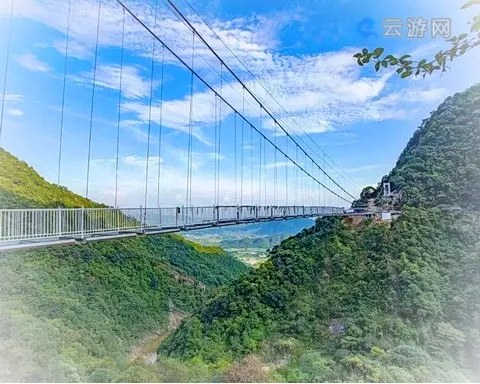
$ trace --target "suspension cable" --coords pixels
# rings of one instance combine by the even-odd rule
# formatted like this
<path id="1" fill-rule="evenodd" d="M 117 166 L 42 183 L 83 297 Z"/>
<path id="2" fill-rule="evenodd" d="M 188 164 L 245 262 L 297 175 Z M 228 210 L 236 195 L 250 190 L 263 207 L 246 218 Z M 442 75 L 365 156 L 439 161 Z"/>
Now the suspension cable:
<path id="1" fill-rule="evenodd" d="M 92 138 L 93 120 L 94 108 L 94 104 L 96 85 L 97 64 L 98 58 L 99 34 L 100 29 L 101 11 L 101 4 L 102 0 L 99 0 L 98 4 L 98 14 L 96 34 L 96 44 L 94 62 L 94 69 L 92 87 L 91 107 L 90 114 L 89 138 L 88 143 L 88 151 L 87 168 L 86 191 L 86 199 L 89 195 L 89 186 L 90 168 L 91 152 Z"/>
<path id="2" fill-rule="evenodd" d="M 285 192 L 286 204 L 284 205 L 288 206 L 288 184 L 288 166 L 287 155 L 285 155 L 285 160 L 284 158 L 285 164 Z M 288 140 L 286 137 L 286 152 L 288 155 Z"/>
<path id="3" fill-rule="evenodd" d="M 267 168 L 266 170 L 267 160 L 266 156 L 267 154 L 266 149 L 266 145 L 267 143 L 264 137 L 263 139 L 264 157 L 264 166 L 263 170 L 264 174 L 264 205 L 267 206 Z"/>
<path id="4" fill-rule="evenodd" d="M 118 104 L 117 131 L 116 146 L 116 154 L 115 177 L 115 208 L 118 208 L 118 184 L 119 162 L 119 155 L 120 133 L 121 109 L 122 96 L 123 84 L 123 76 L 124 54 L 125 25 L 126 14 L 124 8 L 123 10 L 122 30 L 121 47 L 120 75 L 119 85 Z"/>
<path id="5" fill-rule="evenodd" d="M 326 188 L 324 186 L 324 198 L 323 202 L 324 200 L 323 204 L 326 205 Z M 326 180 L 325 180 L 326 178 L 326 174 L 324 170 L 323 175 L 323 181 L 325 184 Z M 325 160 L 325 153 L 324 155 L 324 162 Z"/>
<path id="6" fill-rule="evenodd" d="M 214 134 L 215 146 L 214 171 L 215 169 L 214 191 L 214 205 L 218 205 L 217 198 L 217 183 L 218 171 L 216 157 L 218 153 L 218 115 L 217 117 L 218 110 L 217 99 L 217 95 L 215 92 L 214 97 L 215 95 L 214 106 L 214 126 L 215 130 Z"/>
<path id="7" fill-rule="evenodd" d="M 186 205 L 187 207 L 191 206 L 191 194 L 192 166 L 192 162 L 193 152 L 192 154 L 193 140 L 192 138 L 193 134 L 193 102 L 194 80 L 194 74 L 193 70 L 194 64 L 194 53 L 195 39 L 195 35 L 193 32 L 192 37 L 192 45 L 191 66 L 192 70 L 191 73 L 190 96 L 189 126 L 188 154 L 187 175 L 187 188 Z"/>
<path id="8" fill-rule="evenodd" d="M 277 206 L 277 195 L 278 197 L 277 188 L 277 150 L 275 150 L 274 153 L 274 200 L 274 206 Z M 275 121 L 274 124 L 274 128 L 275 126 L 274 133 L 274 142 L 275 148 L 277 145 L 277 125 Z"/>
<path id="9" fill-rule="evenodd" d="M 245 86 L 246 90 L 251 96 L 258 104 L 263 104 L 258 98 L 244 83 L 228 65 L 224 61 L 218 54 L 196 29 L 186 18 L 179 10 L 171 0 L 167 0 L 170 5 L 173 9 L 184 21 L 189 27 L 200 39 L 205 45 L 220 62 L 224 64 L 225 67 L 241 85 Z M 265 108 L 265 110 L 269 116 L 273 119 L 290 139 L 295 143 L 298 143 L 292 136 L 278 121 L 273 115 L 270 111 Z M 353 199 L 356 198 L 347 191 L 328 175 L 328 176 L 333 183 L 340 187 L 341 190 Z M 313 158 L 302 148 L 301 149 L 305 155 L 309 157 L 314 162 L 317 167 L 321 168 L 319 164 L 315 162 Z M 121 0 L 116 1 L 121 2 Z"/>
<path id="10" fill-rule="evenodd" d="M 295 205 L 299 205 L 298 202 L 299 185 L 298 174 L 298 167 L 296 167 L 294 168 L 295 186 Z M 298 145 L 296 145 L 296 149 L 295 158 L 296 163 L 298 163 Z"/>
<path id="11" fill-rule="evenodd" d="M 242 207 L 243 203 L 243 185 L 244 165 L 244 119 L 242 119 L 241 130 L 241 144 L 242 148 L 241 157 L 241 183 L 240 204 Z M 242 113 L 244 116 L 245 110 L 245 92 L 243 88 L 243 100 Z"/>
<path id="12" fill-rule="evenodd" d="M 258 203 L 259 207 L 261 205 L 262 191 L 262 137 L 263 136 L 259 135 L 259 173 L 258 198 Z M 260 132 L 263 132 L 262 125 L 262 109 L 260 105 L 260 122 L 259 126 Z"/>
<path id="13" fill-rule="evenodd" d="M 251 144 L 250 157 L 250 163 L 251 185 L 251 203 L 252 207 L 254 204 L 254 200 L 253 202 L 254 195 L 253 191 L 254 187 L 253 178 L 253 125 L 250 125 L 250 140 Z"/>
<path id="14" fill-rule="evenodd" d="M 218 148 L 218 152 L 216 155 L 216 160 L 218 164 L 217 168 L 218 170 L 218 176 L 217 183 L 218 181 L 217 194 L 217 205 L 221 204 L 220 203 L 220 166 L 221 144 L 221 138 L 222 120 L 223 116 L 222 115 L 222 99 L 221 99 L 223 92 L 223 64 L 221 64 L 221 68 L 220 73 L 221 73 L 220 80 L 220 96 L 219 103 L 220 101 L 219 110 L 219 130 L 218 141 L 219 139 Z"/>
<path id="15" fill-rule="evenodd" d="M 5 67 L 5 71 L 3 85 L 2 106 L 0 116 L 0 146 L 1 148 L 1 143 L 3 127 L 4 112 L 5 106 L 6 94 L 6 90 L 8 75 L 9 66 L 10 58 L 11 40 L 12 30 L 13 18 L 14 4 L 15 0 L 11 0 L 11 7 L 10 14 L 8 35 L 7 42 L 7 49 Z"/>
<path id="16" fill-rule="evenodd" d="M 248 68 L 238 56 L 232 50 L 223 40 L 218 34 L 193 7 L 187 0 L 184 0 L 191 9 L 216 37 L 238 61 L 245 69 L 255 81 L 259 83 L 264 90 L 275 102 L 282 110 L 300 129 L 313 143 L 324 155 L 324 159 L 326 154 L 326 153 L 313 139 L 298 123 L 293 117 L 278 101 L 273 95 L 264 85 Z M 343 170 L 327 155 L 327 157 L 332 163 L 350 179 L 350 182 L 329 164 L 324 160 L 324 164 L 327 165 L 345 180 L 351 184 L 352 183 L 357 186 L 361 188 L 361 186 L 356 182 Z M 311 150 L 312 148 L 296 134 L 294 133 L 295 136 L 302 140 L 303 143 L 307 145 Z M 319 157 L 318 153 L 314 153 Z"/>
<path id="17" fill-rule="evenodd" d="M 262 136 L 259 135 L 259 155 L 258 182 L 258 203 L 259 207 L 261 205 L 262 193 L 262 146 Z"/>
<path id="18" fill-rule="evenodd" d="M 153 88 L 154 80 L 155 62 L 156 44 L 156 40 L 154 37 L 152 47 L 151 70 L 150 86 L 149 109 L 148 122 L 147 145 L 146 161 L 145 184 L 144 209 L 148 208 L 147 207 L 148 191 L 149 166 L 150 160 L 150 145 L 152 114 Z M 158 0 L 155 3 L 154 26 L 154 31 L 156 30 L 157 26 Z"/>
<path id="19" fill-rule="evenodd" d="M 162 43 L 162 50 L 161 73 L 161 79 L 160 98 L 159 127 L 158 148 L 158 152 L 157 175 L 157 207 L 160 208 L 160 195 L 161 173 L 161 164 L 162 160 L 161 156 L 162 152 L 162 142 L 163 120 L 163 104 L 164 82 L 164 77 L 165 55 L 165 47 Z"/>
<path id="20" fill-rule="evenodd" d="M 63 84 L 62 92 L 61 115 L 60 125 L 59 140 L 58 163 L 57 185 L 60 185 L 61 173 L 62 152 L 63 136 L 64 114 L 65 101 L 66 85 L 67 71 L 68 55 L 70 28 L 71 4 L 71 0 L 69 0 L 68 7 L 67 26 L 66 37 L 65 52 Z"/>
<path id="21" fill-rule="evenodd" d="M 235 111 L 234 116 L 234 153 L 235 173 L 235 205 L 237 205 L 237 171 L 238 173 L 237 166 L 237 114 Z"/>
<path id="22" fill-rule="evenodd" d="M 122 0 L 114 0 L 119 4 L 147 31 L 161 42 L 172 55 L 175 58 L 185 67 L 189 70 L 211 91 L 217 96 L 219 96 L 218 94 L 212 86 L 192 68 L 161 39 L 141 20 L 124 4 Z M 313 178 L 316 183 L 322 183 L 317 179 L 315 178 L 303 168 L 300 164 L 295 162 L 295 166 L 299 167 L 302 172 L 306 173 L 308 177 Z M 258 132 L 258 130 L 243 114 L 241 117 L 245 122 L 249 124 L 251 128 Z M 224 103 L 234 111 L 236 110 L 224 97 L 220 97 Z M 328 187 L 328 190 L 336 195 L 341 199 L 347 202 L 351 202 L 344 197 L 339 195 Z M 262 134 L 271 145 L 274 145 L 272 141 Z M 278 146 L 277 149 L 280 153 L 285 154 Z M 305 155 L 311 157 L 301 148 L 300 148 Z M 295 144 L 299 144 L 289 136 Z M 331 177 L 327 175 L 330 181 L 332 181 Z M 242 86 L 245 86 L 243 82 L 240 82 Z M 244 88 L 249 92 L 251 92 L 248 88 Z M 197 32 L 197 36 L 201 37 Z M 227 67 L 225 63 L 222 64 Z M 289 157 L 292 162 L 293 160 Z"/>

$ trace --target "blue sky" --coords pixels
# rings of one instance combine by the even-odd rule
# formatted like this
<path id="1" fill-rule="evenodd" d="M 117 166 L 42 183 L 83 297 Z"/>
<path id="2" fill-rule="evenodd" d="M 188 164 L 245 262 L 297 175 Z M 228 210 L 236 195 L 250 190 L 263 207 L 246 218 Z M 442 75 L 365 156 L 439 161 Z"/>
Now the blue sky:
<path id="1" fill-rule="evenodd" d="M 372 67 L 359 68 L 351 56 L 362 48 L 382 46 L 390 53 L 409 53 L 418 58 L 428 57 L 448 45 L 440 38 L 432 39 L 428 31 L 424 39 L 384 38 L 382 25 L 384 18 L 423 17 L 451 17 L 454 34 L 463 32 L 471 14 L 459 10 L 464 1 L 319 1 L 247 0 L 236 2 L 221 0 L 191 2 L 194 7 L 261 83 L 254 80 L 242 65 L 189 8 L 183 0 L 175 0 L 176 4 L 228 64 L 282 122 L 284 126 L 341 185 L 352 194 L 357 195 L 363 186 L 376 183 L 394 166 L 399 154 L 419 124 L 447 96 L 467 88 L 480 80 L 480 72 L 472 70 L 480 55 L 474 52 L 452 64 L 449 72 L 422 80 L 401 80 L 390 71 L 375 73 Z M 152 37 L 130 17 L 126 18 L 124 61 L 121 68 L 122 10 L 115 0 L 102 0 L 92 130 L 89 197 L 113 205 L 115 198 L 116 129 L 120 131 L 118 201 L 120 206 L 137 206 L 144 203 L 149 125 L 150 129 L 150 149 L 147 197 L 147 206 L 157 205 L 158 167 L 160 162 L 160 204 L 165 206 L 185 203 L 190 109 L 190 75 L 168 52 L 165 57 L 163 87 L 161 79 L 162 47 L 156 44 L 153 83 L 151 73 Z M 68 5 L 68 0 L 15 0 L 12 41 L 7 79 L 2 146 L 34 167 L 49 181 L 57 182 L 59 143 Z M 241 121 L 224 105 L 215 112 L 215 96 L 199 81 L 195 79 L 193 97 L 192 204 L 215 204 L 215 162 L 219 158 L 220 176 L 219 204 L 227 204 L 275 202 L 284 204 L 288 195 L 289 203 L 309 203 L 344 204 L 337 198 L 324 194 L 298 176 L 291 164 L 267 146 L 266 157 L 260 162 L 262 140 L 255 133 L 250 143 L 250 127 L 244 124 L 244 139 L 241 143 Z M 60 183 L 78 193 L 85 194 L 98 4 L 98 0 L 72 1 L 65 98 L 61 173 Z M 192 34 L 160 0 L 155 24 L 154 0 L 130 0 L 125 3 L 183 59 L 190 63 Z M 220 81 L 221 65 L 197 39 L 195 44 L 194 67 L 236 110 L 243 110 L 242 88 L 225 70 Z M 296 156 L 293 143 L 287 141 L 251 98 L 247 96 L 244 109 L 247 118 L 292 157 Z M 0 79 L 4 78 L 10 0 L 0 3 Z M 221 121 L 221 146 L 219 151 L 215 144 L 215 121 Z M 325 165 L 322 154 L 305 133 L 332 158 Z M 162 116 L 162 145 L 159 157 L 158 149 L 160 112 Z M 363 34 L 358 31 L 360 22 L 367 22 L 371 33 Z M 241 158 L 244 154 L 243 183 L 241 188 Z M 123 78 L 119 116 L 120 72 Z M 339 188 L 329 182 L 328 187 L 343 195 Z M 325 177 L 313 171 L 321 181 Z M 277 184 L 273 179 L 277 169 Z"/>

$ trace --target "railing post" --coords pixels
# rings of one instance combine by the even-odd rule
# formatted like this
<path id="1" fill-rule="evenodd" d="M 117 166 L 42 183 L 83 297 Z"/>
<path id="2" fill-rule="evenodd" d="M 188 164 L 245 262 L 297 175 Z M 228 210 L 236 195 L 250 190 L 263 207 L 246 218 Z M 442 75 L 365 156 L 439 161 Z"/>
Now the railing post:
<path id="1" fill-rule="evenodd" d="M 143 208 L 141 204 L 140 209 L 140 231 L 143 231 Z"/>
<path id="2" fill-rule="evenodd" d="M 220 221 L 219 218 L 219 206 L 214 206 L 215 218 L 217 226 L 219 222 Z"/>
<path id="3" fill-rule="evenodd" d="M 302 209 L 302 216 L 305 216 L 305 207 L 303 204 Z"/>
<path id="4" fill-rule="evenodd" d="M 186 216 L 185 211 L 185 207 L 186 206 L 182 205 L 182 225 L 185 226 L 186 226 L 186 222 L 185 217 Z"/>
<path id="5" fill-rule="evenodd" d="M 178 222 L 180 210 L 180 207 L 176 207 L 175 216 L 175 224 L 177 228 L 178 226 Z"/>
<path id="6" fill-rule="evenodd" d="M 57 212 L 57 225 L 58 237 L 61 237 L 62 228 L 61 223 L 61 209 L 62 208 L 58 207 Z"/>
<path id="7" fill-rule="evenodd" d="M 81 212 L 80 229 L 81 237 L 82 241 L 84 238 L 84 220 L 85 210 L 83 206 L 82 205 Z"/>

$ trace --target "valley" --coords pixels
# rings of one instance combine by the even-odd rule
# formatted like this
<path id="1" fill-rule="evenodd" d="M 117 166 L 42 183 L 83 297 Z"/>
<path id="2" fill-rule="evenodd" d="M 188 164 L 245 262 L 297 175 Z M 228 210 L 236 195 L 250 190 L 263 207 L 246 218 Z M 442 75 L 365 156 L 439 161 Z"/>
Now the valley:
<path id="1" fill-rule="evenodd" d="M 208 229 L 197 231 L 184 235 L 186 238 L 206 246 L 212 245 L 221 247 L 228 253 L 244 263 L 256 267 L 267 260 L 269 250 L 280 243 L 287 238 L 313 225 L 315 221 L 314 219 L 297 219 L 293 220 L 288 220 L 263 223 L 256 223 L 248 225 Z"/>
<path id="2" fill-rule="evenodd" d="M 403 215 L 389 222 L 336 217 L 275 222 L 206 230 L 179 235 L 143 236 L 97 243 L 2 253 L 0 261 L 0 381 L 133 382 L 242 382 L 263 381 L 286 382 L 392 382 L 479 381 L 480 282 L 479 199 L 475 192 L 480 187 L 479 124 L 480 84 L 448 99 L 419 127 L 390 173 L 361 195 L 362 204 L 400 209 Z M 85 204 L 103 206 L 45 181 L 32 167 L 0 149 L 5 168 L 16 172 L 0 172 L 0 201 L 5 206 L 32 204 L 40 208 L 56 207 L 63 200 L 65 205 Z M 384 196 L 379 192 L 384 181 L 392 183 L 392 196 Z"/>

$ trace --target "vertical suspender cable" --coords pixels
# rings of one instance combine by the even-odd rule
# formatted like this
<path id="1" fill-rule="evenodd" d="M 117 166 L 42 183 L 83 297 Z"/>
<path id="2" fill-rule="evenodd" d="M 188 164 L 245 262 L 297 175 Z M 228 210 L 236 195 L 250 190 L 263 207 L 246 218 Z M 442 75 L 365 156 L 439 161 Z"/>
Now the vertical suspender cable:
<path id="1" fill-rule="evenodd" d="M 1 143 L 3 127 L 4 112 L 5 106 L 6 94 L 6 90 L 8 75 L 10 56 L 11 39 L 12 31 L 13 18 L 14 4 L 15 0 L 11 0 L 11 6 L 9 24 L 9 29 L 7 41 L 7 51 L 6 56 L 5 71 L 3 85 L 2 106 L 0 114 L 0 146 L 1 148 Z"/>
<path id="2" fill-rule="evenodd" d="M 187 188 L 186 205 L 187 207 L 191 206 L 191 191 L 192 169 L 192 159 L 193 155 L 192 151 L 193 143 L 193 99 L 194 77 L 193 69 L 194 65 L 195 41 L 195 33 L 192 33 L 192 45 L 191 66 L 192 70 L 191 73 L 190 96 L 190 101 L 189 124 L 189 130 L 188 153 L 187 178 Z"/>
<path id="3" fill-rule="evenodd" d="M 115 180 L 115 208 L 118 208 L 118 184 L 119 162 L 119 155 L 120 133 L 121 109 L 122 96 L 123 80 L 123 72 L 124 50 L 125 26 L 125 20 L 126 16 L 125 9 L 123 9 L 122 33 L 121 50 L 120 75 L 119 84 L 118 107 L 117 127 L 116 150 Z"/>
<path id="4" fill-rule="evenodd" d="M 219 139 L 218 146 L 218 152 L 216 155 L 216 160 L 218 165 L 217 168 L 218 172 L 218 176 L 217 183 L 218 181 L 217 192 L 217 205 L 221 204 L 220 203 L 220 165 L 221 143 L 221 139 L 222 117 L 223 119 L 222 112 L 222 106 L 223 84 L 223 63 L 221 63 L 220 76 L 220 95 L 219 102 L 220 100 L 219 111 L 219 128 L 218 141 Z"/>
<path id="5" fill-rule="evenodd" d="M 264 205 L 267 206 L 267 175 L 266 164 L 267 160 L 266 155 L 267 154 L 266 149 L 266 145 L 267 143 L 265 137 L 263 139 L 263 143 L 264 155 L 263 157 L 264 161 L 264 165 L 263 169 L 264 175 Z"/>
<path id="6" fill-rule="evenodd" d="M 241 156 L 241 176 L 240 195 L 240 204 L 242 207 L 243 203 L 243 185 L 244 165 L 244 119 L 242 119 L 241 134 L 241 145 L 242 149 Z M 245 111 L 245 90 L 243 87 L 243 99 L 242 114 L 244 117 Z"/>
<path id="7" fill-rule="evenodd" d="M 289 202 L 288 195 L 288 164 L 287 155 L 285 155 L 285 195 L 286 201 L 285 199 L 285 204 L 287 207 Z M 288 138 L 289 137 L 285 136 L 286 140 L 286 152 L 288 155 Z"/>
<path id="8" fill-rule="evenodd" d="M 326 189 L 324 186 L 324 196 L 323 203 L 326 207 Z M 323 179 L 323 183 L 325 186 L 326 179 L 325 181 L 326 177 L 326 173 L 324 170 L 323 174 L 324 178 Z M 324 163 L 325 161 L 325 153 L 324 155 Z"/>
<path id="9" fill-rule="evenodd" d="M 262 135 L 259 134 L 259 165 L 258 184 L 258 203 L 259 207 L 261 205 L 262 191 L 262 178 L 261 180 L 262 174 Z M 260 116 L 260 132 L 262 132 L 262 128 L 261 125 L 262 121 Z M 260 115 L 261 117 L 261 112 Z"/>
<path id="10" fill-rule="evenodd" d="M 163 103 L 164 81 L 164 77 L 165 55 L 165 47 L 162 43 L 162 52 L 161 73 L 161 77 L 160 100 L 160 105 L 159 128 L 158 148 L 157 179 L 157 207 L 160 207 L 160 195 L 161 173 L 161 161 L 162 163 L 161 154 L 162 141 L 163 119 Z"/>
<path id="11" fill-rule="evenodd" d="M 152 46 L 151 69 L 150 87 L 149 108 L 148 122 L 147 143 L 146 163 L 145 176 L 145 185 L 144 206 L 145 210 L 147 208 L 148 192 L 149 165 L 150 161 L 150 146 L 152 111 L 153 92 L 154 76 L 155 64 L 156 42 L 156 38 L 154 38 Z M 154 28 L 156 32 L 157 22 L 158 0 L 155 3 Z"/>
<path id="12" fill-rule="evenodd" d="M 101 0 L 99 0 L 98 5 L 98 14 L 96 34 L 96 44 L 94 62 L 94 67 L 92 87 L 91 107 L 90 114 L 90 123 L 89 132 L 88 151 L 87 168 L 86 191 L 86 196 L 88 199 L 89 191 L 89 186 L 90 166 L 91 154 L 92 134 L 93 122 L 94 104 L 96 84 L 97 63 L 98 57 L 99 33 L 100 28 L 101 10 Z"/>
<path id="13" fill-rule="evenodd" d="M 217 183 L 218 171 L 216 157 L 218 153 L 218 126 L 217 115 L 218 111 L 217 100 L 217 95 L 215 92 L 214 97 L 215 95 L 214 106 L 214 125 L 215 131 L 214 135 L 215 143 L 215 147 L 214 168 L 215 172 L 214 189 L 214 205 L 218 205 L 217 198 Z"/>
<path id="14" fill-rule="evenodd" d="M 298 182 L 299 184 L 298 177 L 298 165 L 296 165 L 295 166 L 294 170 L 295 184 L 295 205 L 299 205 L 298 202 Z M 296 145 L 295 162 L 298 164 L 298 145 Z"/>
<path id="15" fill-rule="evenodd" d="M 277 204 L 277 148 L 276 150 L 277 144 L 277 124 L 278 123 L 274 122 L 275 129 L 274 134 L 274 142 L 275 146 L 274 157 L 274 206 L 278 205 Z"/>
<path id="16" fill-rule="evenodd" d="M 263 166 L 264 180 L 264 203 L 266 207 L 267 205 L 267 172 L 266 168 L 267 160 L 266 154 L 267 156 L 266 145 L 267 143 L 264 135 L 263 140 L 263 150 L 264 154 L 263 158 L 264 168 Z M 262 118 L 263 120 L 263 116 L 262 114 Z"/>
<path id="17" fill-rule="evenodd" d="M 235 172 L 235 205 L 237 205 L 237 114 L 235 110 L 234 115 L 234 152 Z"/>
<path id="18" fill-rule="evenodd" d="M 58 164 L 57 184 L 60 185 L 61 173 L 62 150 L 63 138 L 64 113 L 65 102 L 66 84 L 67 71 L 68 55 L 70 31 L 71 1 L 73 0 L 69 0 L 68 8 L 67 25 L 66 37 L 65 52 L 63 84 L 62 93 L 61 116 L 60 124 L 59 141 Z"/>
<path id="19" fill-rule="evenodd" d="M 308 205 L 307 200 L 307 196 L 308 196 L 307 192 L 308 184 L 307 163 L 307 157 L 305 151 L 304 154 L 304 167 L 305 171 L 304 180 L 304 190 L 303 205 Z"/>
<path id="20" fill-rule="evenodd" d="M 251 204 L 253 207 L 254 203 L 254 196 L 253 189 L 254 191 L 253 174 L 253 127 L 254 126 L 250 125 L 250 142 L 251 146 L 250 157 L 250 166 L 251 186 Z"/>
<path id="21" fill-rule="evenodd" d="M 315 181 L 312 178 L 312 205 L 316 205 L 316 190 L 317 190 Z M 315 166 L 312 161 L 312 175 L 314 175 L 315 167 Z"/>

